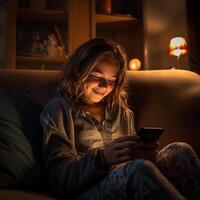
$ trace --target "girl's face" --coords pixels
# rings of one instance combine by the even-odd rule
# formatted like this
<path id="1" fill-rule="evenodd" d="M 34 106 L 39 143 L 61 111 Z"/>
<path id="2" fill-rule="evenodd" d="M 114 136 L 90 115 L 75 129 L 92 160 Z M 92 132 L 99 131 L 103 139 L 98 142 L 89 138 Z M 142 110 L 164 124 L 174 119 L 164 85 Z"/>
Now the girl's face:
<path id="1" fill-rule="evenodd" d="M 118 76 L 119 70 L 119 66 L 114 62 L 115 61 L 111 62 L 102 61 L 98 63 L 97 64 L 93 69 L 89 75 L 84 83 L 84 89 L 82 97 L 81 97 L 84 102 L 88 104 L 94 104 L 99 102 L 110 93 L 111 93 L 115 85 L 115 82 Z"/>

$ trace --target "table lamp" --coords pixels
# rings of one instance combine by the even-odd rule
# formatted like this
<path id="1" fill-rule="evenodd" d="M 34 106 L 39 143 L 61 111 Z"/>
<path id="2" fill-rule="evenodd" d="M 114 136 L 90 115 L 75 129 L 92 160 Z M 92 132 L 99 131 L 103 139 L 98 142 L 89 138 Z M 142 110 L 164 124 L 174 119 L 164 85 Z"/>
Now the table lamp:
<path id="1" fill-rule="evenodd" d="M 175 68 L 179 68 L 180 64 L 180 56 L 187 53 L 187 45 L 186 41 L 184 37 L 175 37 L 171 39 L 170 42 L 169 47 L 169 51 L 170 55 L 176 56 L 177 58 L 177 67 Z"/>

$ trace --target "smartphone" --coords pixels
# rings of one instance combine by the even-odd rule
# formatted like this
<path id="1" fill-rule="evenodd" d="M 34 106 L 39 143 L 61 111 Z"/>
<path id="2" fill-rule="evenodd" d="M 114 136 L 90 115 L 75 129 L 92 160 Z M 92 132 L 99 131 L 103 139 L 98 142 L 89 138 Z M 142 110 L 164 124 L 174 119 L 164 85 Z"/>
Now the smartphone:
<path id="1" fill-rule="evenodd" d="M 140 141 L 144 142 L 148 142 L 152 143 L 157 141 L 163 133 L 164 131 L 164 129 L 160 127 L 144 127 L 140 129 L 138 133 L 139 138 L 137 139 Z"/>

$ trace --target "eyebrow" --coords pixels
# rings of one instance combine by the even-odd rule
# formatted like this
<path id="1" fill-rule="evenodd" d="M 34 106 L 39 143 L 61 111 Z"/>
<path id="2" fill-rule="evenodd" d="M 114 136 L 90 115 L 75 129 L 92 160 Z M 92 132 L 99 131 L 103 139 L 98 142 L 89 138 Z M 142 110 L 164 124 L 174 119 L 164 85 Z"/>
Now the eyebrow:
<path id="1" fill-rule="evenodd" d="M 91 72 L 97 72 L 101 74 L 103 74 L 100 70 L 96 69 L 93 71 Z M 116 78 L 119 76 L 117 75 L 111 77 Z"/>

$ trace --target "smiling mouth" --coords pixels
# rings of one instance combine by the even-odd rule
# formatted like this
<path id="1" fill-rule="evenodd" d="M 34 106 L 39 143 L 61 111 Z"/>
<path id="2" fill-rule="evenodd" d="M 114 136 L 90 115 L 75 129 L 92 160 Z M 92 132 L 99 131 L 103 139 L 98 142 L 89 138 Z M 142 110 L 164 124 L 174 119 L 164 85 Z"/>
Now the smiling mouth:
<path id="1" fill-rule="evenodd" d="M 105 94 L 105 92 L 99 92 L 95 90 L 93 90 L 94 92 L 95 93 L 101 96 L 104 96 Z"/>

